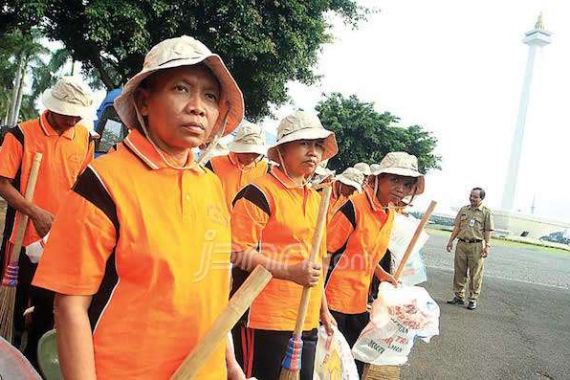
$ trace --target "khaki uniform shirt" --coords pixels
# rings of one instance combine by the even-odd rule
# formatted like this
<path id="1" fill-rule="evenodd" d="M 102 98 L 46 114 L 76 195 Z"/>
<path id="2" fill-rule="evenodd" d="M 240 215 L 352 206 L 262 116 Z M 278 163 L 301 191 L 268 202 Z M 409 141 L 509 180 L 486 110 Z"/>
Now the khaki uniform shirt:
<path id="1" fill-rule="evenodd" d="M 473 207 L 469 205 L 461 208 L 455 220 L 455 225 L 459 227 L 459 231 L 458 238 L 464 240 L 471 240 L 475 239 L 480 240 L 484 240 L 484 232 L 494 230 L 494 224 L 491 212 L 491 210 L 482 204 L 477 207 Z"/>

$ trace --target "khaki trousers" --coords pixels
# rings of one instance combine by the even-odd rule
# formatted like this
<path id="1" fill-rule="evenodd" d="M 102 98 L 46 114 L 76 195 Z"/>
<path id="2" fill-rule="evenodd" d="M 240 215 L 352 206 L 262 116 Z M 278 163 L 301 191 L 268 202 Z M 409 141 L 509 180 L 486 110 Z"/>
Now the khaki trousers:
<path id="1" fill-rule="evenodd" d="M 469 301 L 477 301 L 479 296 L 482 284 L 484 264 L 484 258 L 480 256 L 483 249 L 483 242 L 469 243 L 458 241 L 455 252 L 454 267 L 454 274 L 453 287 L 455 296 L 463 300 L 465 299 L 465 287 L 469 276 Z"/>

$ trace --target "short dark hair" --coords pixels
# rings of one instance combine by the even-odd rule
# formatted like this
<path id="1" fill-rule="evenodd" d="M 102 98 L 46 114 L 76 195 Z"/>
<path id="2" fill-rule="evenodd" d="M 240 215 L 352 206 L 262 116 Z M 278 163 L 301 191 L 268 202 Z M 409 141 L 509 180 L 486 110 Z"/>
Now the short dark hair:
<path id="1" fill-rule="evenodd" d="M 481 200 L 485 199 L 485 196 L 486 194 L 484 189 L 480 187 L 475 187 L 471 190 L 474 191 L 478 190 L 479 191 Z"/>

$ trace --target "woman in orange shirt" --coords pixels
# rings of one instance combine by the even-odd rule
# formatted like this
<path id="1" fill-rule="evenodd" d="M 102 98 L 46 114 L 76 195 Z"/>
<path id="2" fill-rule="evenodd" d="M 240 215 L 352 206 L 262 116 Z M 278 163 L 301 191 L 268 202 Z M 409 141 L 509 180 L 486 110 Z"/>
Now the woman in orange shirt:
<path id="1" fill-rule="evenodd" d="M 380 281 L 397 282 L 389 273 L 377 267 L 387 250 L 394 218 L 394 205 L 399 205 L 404 197 L 422 193 L 424 189 L 424 177 L 418 170 L 416 157 L 403 152 L 393 152 L 387 154 L 377 169 L 371 173 L 372 177 L 371 186 L 366 186 L 363 193 L 355 195 L 348 200 L 333 217 L 327 228 L 327 250 L 331 256 L 325 288 L 325 292 L 330 310 L 338 324 L 339 329 L 352 347 L 369 320 L 367 309 L 368 294 L 375 271 L 377 271 Z M 357 362 L 361 373 L 363 363 Z"/>
<path id="2" fill-rule="evenodd" d="M 218 177 L 194 163 L 191 150 L 207 140 L 228 134 L 237 127 L 243 117 L 244 104 L 241 92 L 221 59 L 200 42 L 187 36 L 162 41 L 147 54 L 142 71 L 129 80 L 115 103 L 118 114 L 131 131 L 118 150 L 96 159 L 83 173 L 66 199 L 63 209 L 56 219 L 34 280 L 34 285 L 56 291 L 55 314 L 61 368 L 65 379 L 167 379 L 174 373 L 185 357 L 203 338 L 227 303 L 229 290 L 230 240 L 229 216 Z M 205 361 L 197 379 L 243 378 L 243 373 L 225 346 L 221 346 Z"/>
<path id="3" fill-rule="evenodd" d="M 307 184 L 319 162 L 335 155 L 337 151 L 336 141 L 333 133 L 324 129 L 317 117 L 304 112 L 296 112 L 281 121 L 278 128 L 278 140 L 268 153 L 269 158 L 279 164 L 266 175 L 255 180 L 239 192 L 235 199 L 232 214 L 232 261 L 245 271 L 250 271 L 257 265 L 262 265 L 273 274 L 273 278 L 251 306 L 248 317 L 248 338 L 244 353 L 244 366 L 247 375 L 255 376 L 260 380 L 278 379 L 282 360 L 285 356 L 288 341 L 294 329 L 303 286 L 322 287 L 323 281 L 321 262 L 327 250 L 323 243 L 316 264 L 311 264 L 308 260 L 313 234 L 317 223 L 320 195 Z M 311 295 L 302 335 L 303 341 L 301 379 L 312 379 L 319 318 L 330 329 L 332 320 L 322 296 L 322 291 L 314 290 Z"/>

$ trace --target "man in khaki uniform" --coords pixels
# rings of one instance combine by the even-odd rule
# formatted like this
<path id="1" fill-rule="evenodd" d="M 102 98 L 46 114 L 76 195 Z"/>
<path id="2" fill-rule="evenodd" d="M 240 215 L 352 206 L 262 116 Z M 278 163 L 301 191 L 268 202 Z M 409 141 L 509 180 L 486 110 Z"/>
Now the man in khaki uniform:
<path id="1" fill-rule="evenodd" d="M 464 291 L 469 275 L 469 300 L 468 309 L 473 310 L 477 308 L 477 301 L 481 288 L 483 275 L 484 259 L 488 256 L 490 249 L 490 239 L 494 226 L 491 210 L 482 204 L 486 192 L 481 188 L 477 187 L 470 192 L 470 205 L 461 208 L 455 220 L 454 228 L 447 245 L 447 251 L 452 252 L 454 239 L 458 237 L 458 241 L 455 252 L 453 289 L 455 297 L 447 303 L 464 305 Z"/>

